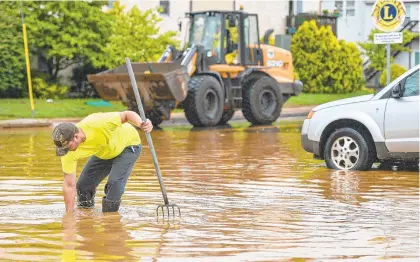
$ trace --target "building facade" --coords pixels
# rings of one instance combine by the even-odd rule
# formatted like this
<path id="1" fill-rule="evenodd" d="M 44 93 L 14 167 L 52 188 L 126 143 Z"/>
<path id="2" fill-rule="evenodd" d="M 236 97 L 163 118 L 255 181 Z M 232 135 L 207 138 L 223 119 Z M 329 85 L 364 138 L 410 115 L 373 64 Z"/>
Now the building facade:
<path id="1" fill-rule="evenodd" d="M 160 26 L 162 32 L 169 30 L 178 31 L 178 38 L 183 43 L 187 43 L 186 34 L 188 20 L 185 17 L 185 13 L 206 10 L 239 10 L 241 6 L 245 12 L 254 13 L 258 14 L 259 20 L 259 33 L 261 38 L 267 30 L 272 29 L 276 35 L 290 43 L 290 35 L 288 39 L 288 34 L 294 34 L 288 30 L 298 28 L 288 28 L 286 24 L 287 17 L 303 14 L 309 14 L 322 15 L 327 12 L 331 15 L 338 16 L 333 25 L 335 33 L 338 39 L 354 43 L 367 41 L 370 33 L 375 27 L 372 21 L 371 16 L 372 8 L 376 0 L 164 0 L 119 0 L 129 8 L 135 5 L 140 9 L 155 8 L 160 5 L 164 10 L 161 14 L 163 20 Z M 400 52 L 394 56 L 394 62 L 403 66 L 408 69 L 420 63 L 419 38 L 412 41 L 408 46 L 413 52 Z M 419 0 L 404 0 L 406 11 L 406 17 L 405 24 L 419 20 Z M 371 82 L 368 72 L 369 58 L 364 56 L 364 69 L 366 78 L 370 85 L 374 86 L 378 84 L 379 78 L 377 72 Z M 414 32 L 419 32 L 419 28 L 418 23 L 408 29 Z M 181 30 L 179 30 L 179 24 L 181 24 Z M 282 38 L 285 34 L 286 38 Z"/>
<path id="2" fill-rule="evenodd" d="M 258 14 L 259 21 L 260 37 L 264 36 L 264 32 L 270 29 L 274 29 L 274 34 L 285 34 L 286 20 L 286 16 L 306 12 L 319 12 L 320 7 L 320 0 L 313 0 L 309 1 L 299 0 L 293 0 L 289 1 L 285 0 L 171 0 L 167 1 L 153 0 L 121 0 L 120 2 L 130 8 L 135 5 L 140 9 L 156 8 L 157 6 L 161 6 L 165 9 L 161 15 L 163 20 L 160 29 L 162 32 L 170 30 L 178 31 L 178 25 L 180 21 L 183 25 L 187 22 L 185 18 L 185 13 L 206 10 L 239 10 L 242 5 L 245 12 L 254 13 Z M 184 41 L 185 29 L 184 25 L 178 35 L 179 40 Z"/>

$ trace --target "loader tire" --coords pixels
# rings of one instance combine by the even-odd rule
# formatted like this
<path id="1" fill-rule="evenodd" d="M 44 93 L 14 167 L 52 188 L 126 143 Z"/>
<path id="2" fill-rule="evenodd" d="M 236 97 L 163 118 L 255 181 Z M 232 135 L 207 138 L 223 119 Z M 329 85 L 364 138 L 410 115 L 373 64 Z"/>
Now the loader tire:
<path id="1" fill-rule="evenodd" d="M 150 120 L 152 122 L 153 126 L 157 126 L 161 124 L 163 120 L 161 119 L 161 115 L 158 113 L 152 111 L 149 111 L 145 112 L 145 114 L 146 118 Z"/>
<path id="2" fill-rule="evenodd" d="M 153 126 L 159 126 L 162 122 L 161 116 L 158 112 L 152 111 L 145 111 L 145 115 L 147 119 L 148 119 L 152 122 Z M 138 107 L 136 104 L 130 104 L 130 107 L 129 105 L 128 110 L 133 111 L 140 115 Z"/>
<path id="3" fill-rule="evenodd" d="M 185 115 L 190 124 L 196 127 L 216 126 L 219 123 L 223 113 L 224 99 L 222 87 L 218 81 L 212 76 L 203 75 L 191 78 L 188 85 L 188 92 L 187 97 L 184 103 L 184 109 Z"/>
<path id="4" fill-rule="evenodd" d="M 243 106 L 242 111 L 245 118 L 254 125 L 269 125 L 276 121 L 280 115 L 283 105 L 283 96 L 280 88 L 277 82 L 270 77 L 265 76 L 253 81 L 249 82 L 244 85 L 243 92 Z"/>
<path id="5" fill-rule="evenodd" d="M 229 120 L 231 120 L 235 112 L 235 110 L 233 109 L 228 109 L 224 111 L 220 120 L 218 124 L 218 125 L 222 125 L 226 124 Z"/>

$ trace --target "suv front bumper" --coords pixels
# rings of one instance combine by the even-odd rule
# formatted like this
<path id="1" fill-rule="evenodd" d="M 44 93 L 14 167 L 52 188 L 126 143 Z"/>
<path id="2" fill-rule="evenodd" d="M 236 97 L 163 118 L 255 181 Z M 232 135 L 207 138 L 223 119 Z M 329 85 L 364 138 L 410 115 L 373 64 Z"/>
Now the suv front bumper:
<path id="1" fill-rule="evenodd" d="M 301 137 L 301 144 L 304 150 L 311 153 L 315 154 L 315 155 L 319 156 L 320 152 L 319 147 L 319 142 L 315 141 L 313 141 L 309 139 L 307 134 L 302 134 Z"/>
<path id="2" fill-rule="evenodd" d="M 303 124 L 301 135 L 301 144 L 303 148 L 306 152 L 313 153 L 314 155 L 319 157 L 320 152 L 319 147 L 319 142 L 317 141 L 310 140 L 308 137 L 309 128 L 310 124 L 310 119 L 306 119 Z"/>

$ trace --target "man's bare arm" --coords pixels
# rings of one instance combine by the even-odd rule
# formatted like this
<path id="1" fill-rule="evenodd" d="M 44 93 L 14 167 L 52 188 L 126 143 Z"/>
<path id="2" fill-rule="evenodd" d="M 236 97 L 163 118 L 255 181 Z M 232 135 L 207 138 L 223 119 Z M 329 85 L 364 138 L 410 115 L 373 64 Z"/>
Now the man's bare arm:
<path id="1" fill-rule="evenodd" d="M 74 204 L 76 192 L 76 184 L 75 173 L 69 174 L 64 173 L 63 192 L 64 200 L 66 208 L 66 212 L 72 212 L 74 209 Z"/>
<path id="2" fill-rule="evenodd" d="M 124 123 L 129 122 L 139 127 L 144 131 L 147 132 L 151 132 L 153 128 L 153 126 L 149 119 L 146 120 L 148 121 L 144 122 L 136 112 L 132 111 L 124 111 L 120 113 L 121 118 L 121 122 Z"/>
<path id="3" fill-rule="evenodd" d="M 133 111 L 124 111 L 120 113 L 121 117 L 121 122 L 123 123 L 130 122 L 135 125 L 139 127 L 141 126 L 143 122 L 139 115 Z"/>

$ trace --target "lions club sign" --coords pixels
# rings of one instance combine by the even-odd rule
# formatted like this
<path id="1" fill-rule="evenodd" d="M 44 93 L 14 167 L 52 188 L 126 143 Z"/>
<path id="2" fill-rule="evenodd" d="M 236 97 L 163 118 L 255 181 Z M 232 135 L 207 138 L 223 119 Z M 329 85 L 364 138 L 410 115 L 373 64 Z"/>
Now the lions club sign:
<path id="1" fill-rule="evenodd" d="M 406 10 L 405 6 L 403 2 L 399 0 L 377 0 L 373 6 L 371 15 L 374 25 L 380 30 L 386 32 L 390 32 L 397 31 L 404 21 L 406 14 Z"/>

